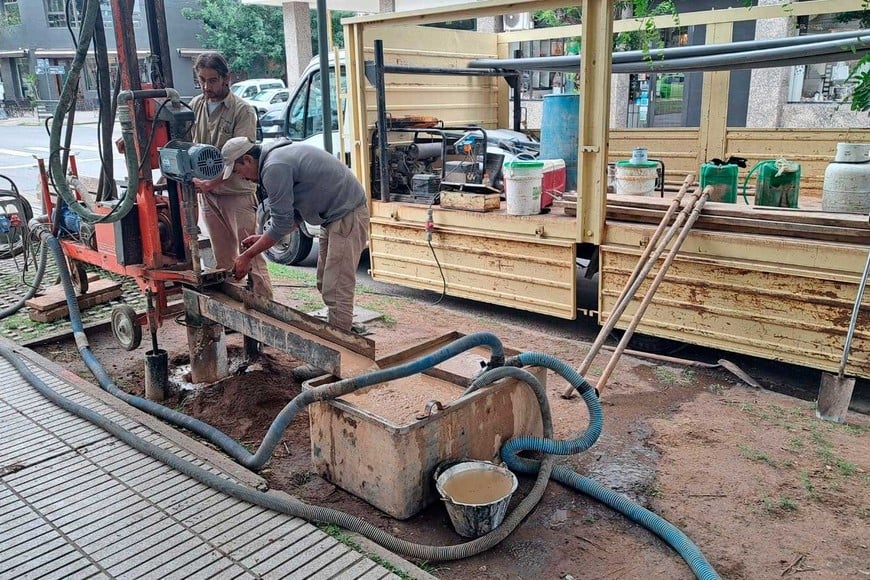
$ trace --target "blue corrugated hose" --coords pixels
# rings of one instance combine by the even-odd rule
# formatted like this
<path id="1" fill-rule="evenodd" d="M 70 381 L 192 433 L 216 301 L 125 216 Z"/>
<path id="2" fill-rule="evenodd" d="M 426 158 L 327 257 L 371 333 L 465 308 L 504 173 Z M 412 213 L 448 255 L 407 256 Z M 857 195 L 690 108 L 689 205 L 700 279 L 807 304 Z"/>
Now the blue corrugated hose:
<path id="1" fill-rule="evenodd" d="M 590 415 L 590 425 L 580 437 L 566 441 L 557 441 L 526 436 L 513 438 L 502 447 L 501 456 L 510 469 L 521 473 L 534 474 L 539 470 L 540 462 L 519 458 L 518 453 L 528 451 L 557 455 L 571 455 L 588 449 L 600 436 L 603 419 L 601 407 L 593 388 L 577 371 L 559 359 L 543 353 L 524 353 L 506 362 L 525 366 L 542 366 L 557 372 L 579 391 L 587 405 Z M 613 508 L 658 536 L 675 550 L 687 563 L 699 579 L 719 579 L 718 575 L 699 549 L 684 533 L 664 519 L 614 491 L 561 465 L 556 465 L 552 472 L 552 478 Z"/>
<path id="2" fill-rule="evenodd" d="M 486 551 L 507 537 L 539 502 L 550 478 L 601 501 L 659 536 L 684 558 L 698 578 L 714 579 L 719 577 L 694 544 L 678 529 L 658 516 L 611 490 L 562 466 L 555 466 L 556 456 L 575 454 L 590 448 L 601 434 L 603 419 L 601 407 L 593 388 L 581 375 L 563 361 L 542 353 L 524 353 L 505 362 L 501 341 L 492 333 L 478 333 L 465 336 L 428 355 L 398 366 L 312 388 L 294 397 L 277 416 L 257 452 L 253 455 L 225 434 L 203 422 L 143 398 L 130 395 L 116 387 L 89 348 L 62 248 L 56 238 L 45 232 L 43 238 L 58 263 L 77 345 L 83 359 L 103 389 L 138 408 L 202 436 L 217 445 L 241 464 L 256 470 L 265 465 L 295 415 L 312 402 L 330 400 L 361 388 L 420 373 L 476 346 L 488 346 L 492 356 L 489 367 L 473 381 L 466 394 L 480 388 L 495 386 L 500 378 L 511 377 L 529 384 L 540 404 L 545 437 L 515 437 L 502 446 L 501 454 L 508 466 L 516 472 L 537 475 L 533 488 L 497 529 L 479 538 L 454 546 L 430 546 L 412 543 L 392 536 L 356 517 L 334 510 L 273 497 L 223 479 L 144 441 L 112 422 L 53 392 L 7 349 L 0 347 L 0 355 L 7 359 L 46 397 L 68 410 L 96 424 L 132 446 L 214 488 L 254 504 L 312 521 L 331 523 L 362 534 L 394 552 L 422 560 L 439 561 L 465 558 Z M 582 435 L 569 441 L 554 441 L 551 415 L 545 389 L 523 366 L 546 367 L 558 373 L 579 391 L 589 410 L 590 424 Z M 545 454 L 542 461 L 523 459 L 517 454 L 524 451 L 534 451 Z"/>

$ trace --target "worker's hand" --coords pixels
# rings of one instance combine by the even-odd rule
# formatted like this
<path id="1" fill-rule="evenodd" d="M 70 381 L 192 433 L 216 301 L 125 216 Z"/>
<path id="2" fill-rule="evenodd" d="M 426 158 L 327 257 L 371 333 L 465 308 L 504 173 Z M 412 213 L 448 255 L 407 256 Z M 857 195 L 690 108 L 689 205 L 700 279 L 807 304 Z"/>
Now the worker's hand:
<path id="1" fill-rule="evenodd" d="M 212 180 L 208 180 L 196 178 L 193 179 L 195 190 L 200 192 L 205 193 L 213 192 L 218 186 L 223 181 L 221 177 Z"/>
<path id="2" fill-rule="evenodd" d="M 240 280 L 248 274 L 251 268 L 251 258 L 244 254 L 240 254 L 236 259 L 233 266 L 233 276 L 235 280 Z"/>
<path id="3" fill-rule="evenodd" d="M 241 240 L 241 247 L 243 251 L 246 250 L 252 246 L 260 239 L 261 235 L 251 235 Z"/>

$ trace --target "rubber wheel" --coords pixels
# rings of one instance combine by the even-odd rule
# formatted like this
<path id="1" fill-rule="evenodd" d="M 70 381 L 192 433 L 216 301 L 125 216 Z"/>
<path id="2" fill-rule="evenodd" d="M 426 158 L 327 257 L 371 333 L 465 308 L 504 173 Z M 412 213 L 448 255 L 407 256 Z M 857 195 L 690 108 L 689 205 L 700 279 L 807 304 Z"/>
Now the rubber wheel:
<path id="1" fill-rule="evenodd" d="M 299 228 L 297 228 L 272 247 L 265 251 L 266 258 L 273 262 L 286 265 L 295 265 L 306 259 L 311 251 L 313 244 L 313 239 L 303 234 Z M 259 217 L 258 224 L 258 233 L 262 233 L 268 229 L 271 220 L 269 210 L 263 209 Z"/>
<path id="2" fill-rule="evenodd" d="M 114 337 L 125 350 L 130 351 L 135 350 L 141 344 L 142 336 L 142 326 L 138 323 L 136 313 L 134 309 L 128 305 L 120 305 L 113 308 L 111 316 L 111 326 Z"/>
<path id="3" fill-rule="evenodd" d="M 83 263 L 76 260 L 68 260 L 69 270 L 72 282 L 77 294 L 82 295 L 87 293 L 89 287 L 88 274 Z"/>

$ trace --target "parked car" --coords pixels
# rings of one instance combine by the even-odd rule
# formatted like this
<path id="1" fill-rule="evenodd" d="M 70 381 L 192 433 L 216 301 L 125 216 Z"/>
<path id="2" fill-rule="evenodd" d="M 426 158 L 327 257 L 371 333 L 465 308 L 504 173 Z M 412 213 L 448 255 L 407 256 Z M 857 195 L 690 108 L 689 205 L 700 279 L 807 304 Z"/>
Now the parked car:
<path id="1" fill-rule="evenodd" d="M 262 138 L 276 138 L 284 135 L 284 121 L 286 114 L 287 104 L 286 102 L 269 110 L 259 118 L 259 122 L 262 132 Z"/>
<path id="2" fill-rule="evenodd" d="M 244 99 L 248 99 L 259 93 L 268 89 L 275 89 L 286 88 L 282 79 L 269 79 L 251 79 L 234 83 L 230 89 L 233 94 Z"/>
<path id="3" fill-rule="evenodd" d="M 244 100 L 251 104 L 257 112 L 258 117 L 273 109 L 278 108 L 289 99 L 289 89 L 282 88 L 264 90 L 250 98 Z"/>

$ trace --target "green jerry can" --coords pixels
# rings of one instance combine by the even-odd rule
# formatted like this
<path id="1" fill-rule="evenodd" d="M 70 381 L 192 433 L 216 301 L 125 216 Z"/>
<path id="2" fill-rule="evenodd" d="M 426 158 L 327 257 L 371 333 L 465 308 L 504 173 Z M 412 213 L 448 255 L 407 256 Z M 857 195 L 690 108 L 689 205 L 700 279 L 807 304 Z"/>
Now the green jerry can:
<path id="1" fill-rule="evenodd" d="M 748 173 L 743 183 L 743 196 L 745 203 L 749 203 L 746 193 L 746 187 L 752 175 L 757 172 L 756 183 L 755 206 L 794 208 L 798 207 L 799 190 L 801 174 L 801 167 L 799 163 L 788 161 L 781 158 L 777 160 L 768 160 L 757 163 Z"/>
<path id="2" fill-rule="evenodd" d="M 708 162 L 701 166 L 700 183 L 700 187 L 702 190 L 708 185 L 713 188 L 708 200 L 713 202 L 736 203 L 738 184 L 738 165 L 732 164 L 724 164 L 720 165 Z"/>

